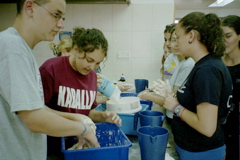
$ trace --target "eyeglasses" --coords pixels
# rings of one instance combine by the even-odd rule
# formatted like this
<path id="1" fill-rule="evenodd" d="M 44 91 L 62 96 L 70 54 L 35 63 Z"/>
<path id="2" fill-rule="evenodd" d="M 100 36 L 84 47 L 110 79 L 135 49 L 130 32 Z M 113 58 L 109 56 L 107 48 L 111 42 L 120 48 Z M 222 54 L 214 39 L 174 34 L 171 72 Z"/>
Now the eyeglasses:
<path id="1" fill-rule="evenodd" d="M 56 14 L 50 11 L 38 3 L 34 1 L 34 3 L 35 3 L 47 11 L 53 16 L 54 16 L 57 21 L 59 21 L 61 18 L 64 22 L 65 18 L 66 17 L 62 17 L 62 15 L 58 14 Z"/>

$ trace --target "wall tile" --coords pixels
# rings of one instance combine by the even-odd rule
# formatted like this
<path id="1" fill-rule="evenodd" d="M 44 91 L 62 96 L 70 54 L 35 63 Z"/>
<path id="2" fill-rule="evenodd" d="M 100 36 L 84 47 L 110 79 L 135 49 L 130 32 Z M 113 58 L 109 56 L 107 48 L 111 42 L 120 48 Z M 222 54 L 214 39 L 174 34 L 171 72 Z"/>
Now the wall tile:
<path id="1" fill-rule="evenodd" d="M 135 79 L 147 79 L 151 76 L 150 71 L 151 73 L 150 66 L 151 66 L 150 63 L 151 63 L 150 58 L 135 58 L 133 59 L 132 60 L 132 78 Z"/>
<path id="2" fill-rule="evenodd" d="M 151 43 L 152 41 L 151 46 L 151 56 L 152 58 L 156 57 L 157 58 L 161 58 L 163 54 L 164 50 L 163 52 L 164 37 L 163 39 L 164 35 L 163 31 L 152 31 L 151 35 L 152 33 L 151 39 L 152 37 Z"/>
<path id="3" fill-rule="evenodd" d="M 107 52 L 108 56 L 107 54 L 108 57 L 112 57 L 114 51 L 113 42 L 113 32 L 110 32 L 102 31 L 104 35 L 108 42 L 108 54 Z"/>
<path id="4" fill-rule="evenodd" d="M 151 42 L 152 44 L 151 39 L 152 41 L 151 36 L 151 32 L 132 32 L 132 56 L 133 58 L 140 57 L 150 57 L 151 53 Z"/>
<path id="5" fill-rule="evenodd" d="M 133 20 L 132 24 L 133 22 L 132 29 L 134 31 L 147 31 L 151 30 L 152 26 L 152 4 L 135 4 L 137 5 L 133 5 Z"/>
<path id="6" fill-rule="evenodd" d="M 132 32 L 113 32 L 113 37 L 111 47 L 112 49 L 113 47 L 112 51 L 112 55 L 110 55 L 108 56 L 115 57 L 117 58 L 119 53 L 124 52 L 129 52 L 130 56 L 131 59 L 132 49 Z"/>
<path id="7" fill-rule="evenodd" d="M 131 5 L 124 4 L 122 5 L 113 5 L 113 31 L 119 32 L 126 31 L 131 31 L 132 29 L 132 14 L 133 6 Z"/>
<path id="8" fill-rule="evenodd" d="M 98 4 L 100 5 L 96 4 L 98 5 L 93 5 L 93 11 L 92 9 L 93 19 L 93 27 L 96 28 L 97 28 L 103 31 L 112 31 L 112 27 L 113 23 L 112 18 L 113 15 L 111 14 L 113 13 L 112 9 L 112 5 L 110 4 Z"/>
<path id="9" fill-rule="evenodd" d="M 130 79 L 132 74 L 131 69 L 131 63 L 132 63 L 130 59 L 124 59 L 112 58 L 111 57 L 107 58 L 107 61 L 102 64 L 101 65 L 102 69 L 102 73 L 110 79 L 110 80 L 115 81 L 119 80 L 122 74 L 126 75 L 125 76 L 126 81 L 130 81 L 128 80 Z M 110 66 L 112 67 L 109 67 Z"/>
<path id="10" fill-rule="evenodd" d="M 154 6 L 153 4 L 152 24 L 152 30 L 163 30 L 165 28 L 166 24 L 169 24 L 174 22 L 174 14 L 171 13 L 174 13 L 174 4 L 163 4 L 165 5 L 159 4 L 155 4 Z"/>
<path id="11" fill-rule="evenodd" d="M 73 13 L 72 15 L 74 24 L 72 25 L 75 27 L 76 27 L 93 28 L 93 15 L 92 8 L 93 8 L 91 4 L 72 4 L 73 6 Z"/>
<path id="12" fill-rule="evenodd" d="M 73 29 L 74 21 L 74 17 L 71 15 L 75 15 L 73 13 L 73 9 L 74 5 L 67 5 L 66 10 L 66 12 L 64 16 L 65 18 L 64 25 L 64 29 L 61 30 L 64 31 L 72 31 Z"/>

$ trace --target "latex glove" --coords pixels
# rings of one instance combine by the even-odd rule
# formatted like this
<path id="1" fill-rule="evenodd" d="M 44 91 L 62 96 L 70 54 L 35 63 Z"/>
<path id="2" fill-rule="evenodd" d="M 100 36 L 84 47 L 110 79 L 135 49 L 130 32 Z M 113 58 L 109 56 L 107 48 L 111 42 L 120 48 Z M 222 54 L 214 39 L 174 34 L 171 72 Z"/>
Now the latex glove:
<path id="1" fill-rule="evenodd" d="M 141 100 L 141 96 L 150 92 L 151 91 L 147 89 L 143 91 L 142 90 L 139 94 L 138 92 L 138 96 Z"/>
<path id="2" fill-rule="evenodd" d="M 161 96 L 164 97 L 165 97 L 169 94 L 173 95 L 171 85 L 170 87 L 169 81 L 165 82 L 160 79 L 157 79 L 159 80 L 153 82 L 153 89 L 152 89 L 156 94 Z"/>
<path id="3" fill-rule="evenodd" d="M 86 132 L 82 135 L 77 136 L 78 140 L 78 143 L 75 145 L 77 145 L 76 149 L 81 149 L 85 146 L 88 146 L 88 148 L 93 148 L 100 147 L 100 146 L 97 139 L 96 134 L 96 129 L 93 129 L 94 127 L 91 125 L 88 125 L 88 123 L 90 123 L 91 124 L 92 122 L 86 122 Z M 96 128 L 95 124 L 94 123 L 95 128 Z"/>
<path id="4" fill-rule="evenodd" d="M 173 95 L 169 95 L 171 94 L 167 95 L 167 97 L 166 97 L 164 102 L 163 107 L 170 111 L 172 111 L 173 106 L 179 103 L 177 99 L 178 98 L 173 97 Z"/>
<path id="5" fill-rule="evenodd" d="M 78 143 L 74 144 L 73 146 L 67 149 L 68 150 L 74 150 L 81 149 L 92 148 L 91 144 L 88 142 L 82 137 L 78 137 Z"/>
<path id="6" fill-rule="evenodd" d="M 92 132 L 95 136 L 96 134 L 96 127 L 94 122 L 87 116 L 83 115 L 82 118 L 81 122 L 85 124 L 87 128 L 88 129 L 92 130 Z M 78 143 L 76 147 L 77 149 L 88 148 L 92 148 L 92 145 L 89 143 L 90 142 L 83 137 L 81 136 L 79 137 L 78 138 Z"/>
<path id="7" fill-rule="evenodd" d="M 122 120 L 121 119 L 115 112 L 111 111 L 104 111 L 103 114 L 103 116 L 106 122 L 112 123 L 116 124 L 120 126 L 122 125 Z"/>
<path id="8" fill-rule="evenodd" d="M 98 147 L 99 144 L 95 142 L 96 138 L 96 127 L 94 123 L 88 116 L 83 115 L 82 114 L 81 119 L 82 117 L 81 122 L 85 124 L 87 129 L 85 134 L 81 136 L 82 135 L 78 136 L 77 135 L 78 143 L 75 144 L 70 148 L 67 150 L 72 150 L 88 148 Z M 88 137 L 94 138 L 92 139 L 91 140 L 91 142 Z M 92 141 L 93 139 L 94 141 L 93 143 Z"/>
<path id="9" fill-rule="evenodd" d="M 92 118 L 91 120 L 88 116 L 84 116 L 81 122 L 87 125 L 93 130 L 94 134 L 96 134 L 96 128 L 95 124 L 92 120 Z"/>
<path id="10" fill-rule="evenodd" d="M 122 92 L 125 92 L 132 88 L 133 86 L 134 85 L 123 82 L 119 82 L 116 84 Z"/>
<path id="11" fill-rule="evenodd" d="M 149 91 L 140 92 L 140 94 L 138 94 L 138 97 L 142 100 L 150 100 L 150 102 L 152 98 L 156 96 L 159 97 L 159 95 L 153 92 L 151 92 L 148 90 Z"/>
<path id="12" fill-rule="evenodd" d="M 85 125 L 93 126 L 91 127 L 95 130 L 96 129 L 95 124 L 92 120 L 92 119 L 87 116 L 82 114 L 75 113 L 70 115 L 73 117 L 69 118 L 70 119 L 76 121 L 77 121 L 87 124 Z"/>

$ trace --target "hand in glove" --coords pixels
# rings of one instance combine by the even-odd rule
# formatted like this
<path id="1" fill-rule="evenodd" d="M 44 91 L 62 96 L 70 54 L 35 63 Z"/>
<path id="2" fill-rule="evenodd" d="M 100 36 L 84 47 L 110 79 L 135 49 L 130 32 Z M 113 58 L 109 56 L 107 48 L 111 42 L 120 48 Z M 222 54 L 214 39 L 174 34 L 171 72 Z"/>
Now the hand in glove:
<path id="1" fill-rule="evenodd" d="M 160 79 L 157 79 L 159 80 L 153 82 L 153 87 L 152 89 L 154 92 L 155 93 L 158 95 L 159 95 L 165 98 L 168 94 L 169 94 L 173 95 L 171 85 L 170 87 L 169 81 L 167 81 L 165 82 Z"/>
<path id="2" fill-rule="evenodd" d="M 130 84 L 123 82 L 119 82 L 116 84 L 122 92 L 126 92 L 127 91 L 134 86 L 131 84 Z"/>

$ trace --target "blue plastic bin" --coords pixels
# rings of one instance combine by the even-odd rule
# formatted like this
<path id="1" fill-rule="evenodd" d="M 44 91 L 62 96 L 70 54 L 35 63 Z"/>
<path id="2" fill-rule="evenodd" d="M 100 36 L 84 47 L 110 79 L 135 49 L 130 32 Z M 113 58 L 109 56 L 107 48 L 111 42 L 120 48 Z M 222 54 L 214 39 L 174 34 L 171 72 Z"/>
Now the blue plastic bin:
<path id="1" fill-rule="evenodd" d="M 118 113 L 118 114 L 122 120 L 122 126 L 119 128 L 127 135 L 138 135 L 137 130 L 134 130 L 134 114 L 120 113 Z M 105 111 L 106 109 L 106 105 L 104 104 L 99 104 L 101 105 L 97 105 L 99 106 L 94 109 L 100 111 Z M 149 110 L 149 106 L 145 104 L 141 104 L 142 106 L 142 110 L 140 111 Z M 140 124 L 140 120 L 138 120 L 137 129 L 141 126 Z"/>
<path id="2" fill-rule="evenodd" d="M 101 123 L 96 123 L 96 133 L 98 140 L 99 143 L 101 147 L 99 148 L 80 149 L 78 150 L 66 150 L 71 147 L 75 144 L 77 143 L 76 137 L 62 137 L 62 151 L 64 154 L 64 159 L 67 160 L 120 160 L 128 160 L 129 153 L 129 149 L 132 145 L 131 141 L 127 138 L 127 137 L 119 128 L 116 124 L 108 123 L 105 122 Z"/>
<path id="3" fill-rule="evenodd" d="M 138 95 L 138 93 L 130 92 L 124 92 L 119 95 L 122 97 L 137 97 Z M 145 104 L 149 106 L 149 108 L 147 109 L 151 110 L 153 103 L 152 101 L 146 100 L 140 100 L 141 105 L 142 104 Z"/>

